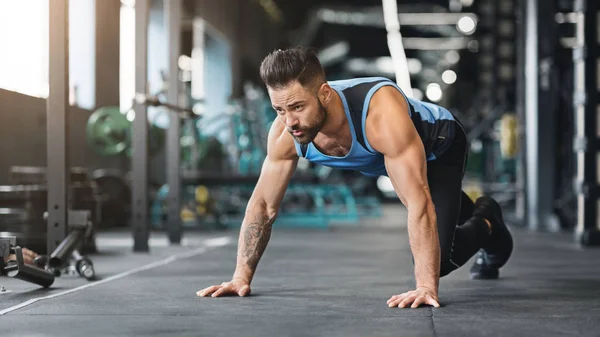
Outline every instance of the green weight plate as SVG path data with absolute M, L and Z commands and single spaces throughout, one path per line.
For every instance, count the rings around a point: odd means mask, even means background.
M 128 121 L 125 115 L 121 113 L 118 107 L 112 106 L 100 108 L 93 113 L 88 120 L 86 130 L 88 144 L 98 153 L 102 155 L 108 156 L 121 154 L 129 148 L 129 135 L 132 123 Z

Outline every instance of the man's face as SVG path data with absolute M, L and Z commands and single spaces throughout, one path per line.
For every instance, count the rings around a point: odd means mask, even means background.
M 326 122 L 328 113 L 326 109 L 321 103 L 316 94 L 307 91 L 299 82 L 295 81 L 280 89 L 268 88 L 270 98 L 272 105 L 281 121 L 285 123 L 287 130 L 299 144 L 307 144 L 311 142 L 322 128 Z

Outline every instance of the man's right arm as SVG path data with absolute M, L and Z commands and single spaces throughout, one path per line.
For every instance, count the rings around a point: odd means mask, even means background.
M 292 137 L 285 129 L 284 123 L 276 119 L 272 125 L 268 138 L 267 155 L 262 167 L 259 179 L 247 206 L 239 237 L 238 246 L 237 263 L 233 277 L 230 282 L 225 282 L 220 285 L 213 285 L 197 292 L 198 296 L 209 296 L 216 297 L 236 294 L 243 297 L 250 293 L 250 285 L 259 262 L 270 239 L 272 226 L 276 218 L 282 200 L 290 180 L 297 165 L 298 157 Z
M 269 147 L 267 156 L 263 164 L 260 176 L 254 191 L 248 203 L 241 229 L 238 244 L 238 249 L 236 269 L 233 278 L 241 278 L 251 283 L 254 273 L 270 239 L 272 226 L 277 216 L 280 204 L 292 175 L 297 165 L 298 159 L 291 136 L 285 132 L 279 122 L 275 122 L 278 126 L 274 126 L 269 135 Z

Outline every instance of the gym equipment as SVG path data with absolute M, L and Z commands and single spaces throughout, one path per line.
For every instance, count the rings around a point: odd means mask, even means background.
M 71 269 L 88 280 L 94 280 L 95 276 L 95 272 L 92 261 L 88 258 L 80 254 L 77 248 L 82 245 L 92 229 L 91 215 L 91 211 L 68 211 L 68 227 L 70 232 L 58 246 L 49 256 L 45 255 L 39 255 L 34 261 L 33 265 L 25 265 L 22 253 L 22 248 L 16 245 L 17 237 L 4 234 L 0 234 L 0 258 L 4 259 L 12 254 L 15 254 L 15 259 L 8 262 L 4 268 L 4 272 L 10 277 L 39 285 L 46 288 L 50 287 L 55 282 L 55 277 L 59 277 L 65 270 L 67 274 L 72 274 Z M 44 221 L 49 217 L 47 211 L 44 215 Z
M 39 266 L 51 272 L 56 276 L 60 276 L 63 269 L 68 274 L 72 274 L 71 270 L 75 271 L 81 276 L 92 281 L 95 277 L 95 271 L 91 260 L 80 254 L 78 248 L 83 244 L 84 240 L 89 234 L 93 227 L 91 219 L 91 215 L 89 211 L 74 211 L 70 210 L 68 213 L 68 227 L 69 233 L 49 256 L 41 256 L 34 262 Z M 43 217 L 47 219 L 48 213 L 46 212 Z
M 127 118 L 126 114 L 122 113 L 118 107 L 110 106 L 100 108 L 92 113 L 88 120 L 86 128 L 86 133 L 88 144 L 99 154 L 104 156 L 123 155 L 131 156 L 131 137 L 132 123 Z M 149 127 L 149 152 L 151 156 L 156 155 L 163 147 L 165 136 L 165 131 L 152 123 Z
M 100 219 L 96 219 L 98 225 L 105 228 L 124 227 L 129 223 L 130 215 L 131 189 L 129 184 L 126 179 L 125 174 L 119 170 L 109 169 L 97 169 L 92 174 L 92 178 L 98 188 L 98 193 L 100 196 L 100 206 L 102 215 Z
M 0 258 L 3 260 L 12 254 L 15 254 L 15 260 L 8 261 L 7 265 L 4 268 L 4 272 L 10 277 L 22 280 L 23 281 L 36 284 L 46 288 L 51 286 L 54 283 L 55 277 L 52 273 L 34 266 L 25 265 L 21 247 L 15 245 L 16 243 L 16 237 L 12 236 L 6 236 L 2 235 L 0 238 Z
M 10 180 L 13 185 L 43 185 L 47 183 L 47 171 L 46 167 L 32 166 L 11 166 L 10 171 Z M 90 181 L 90 175 L 88 169 L 81 167 L 71 167 L 69 179 L 71 183 L 86 183 Z
M 129 132 L 131 127 L 131 123 L 127 119 L 125 115 L 121 113 L 118 107 L 102 107 L 91 114 L 90 118 L 88 119 L 86 131 L 87 139 L 90 146 L 101 155 L 108 156 L 121 154 L 129 147 Z
M 211 192 L 206 186 L 200 185 L 196 186 L 190 185 L 183 185 L 182 192 L 180 215 L 183 227 L 201 229 L 223 229 L 224 226 L 221 220 L 221 211 Z M 165 184 L 159 188 L 155 200 L 151 207 L 151 222 L 154 227 L 161 228 L 165 228 L 167 205 L 166 201 L 169 191 L 169 186 Z
M 88 258 L 80 254 L 78 250 L 74 250 L 72 254 L 73 261 L 74 267 L 78 274 L 88 280 L 93 280 L 95 277 L 95 272 L 92 261 Z
M 25 265 L 22 253 L 21 247 L 15 247 L 14 252 L 16 259 L 15 263 L 11 263 L 5 267 L 5 271 L 7 276 L 18 279 L 28 282 L 32 283 L 37 284 L 46 288 L 51 286 L 54 282 L 55 278 L 53 274 L 38 268 L 27 265 Z
M 19 185 L 15 186 L 5 185 L 0 187 L 0 231 L 2 235 L 15 237 L 19 246 L 25 246 L 37 251 L 46 251 L 46 226 L 43 220 L 43 214 L 47 206 L 47 190 L 45 186 L 39 185 Z
M 359 222 L 360 218 L 356 200 L 350 188 L 342 184 L 337 185 L 301 183 L 290 183 L 281 204 L 280 211 L 276 223 L 281 227 L 325 228 L 333 224 L 355 224 Z M 182 197 L 181 219 L 184 225 L 189 228 L 221 228 L 226 227 L 233 228 L 241 226 L 247 204 L 256 183 L 232 183 L 228 185 L 202 186 L 188 185 L 182 190 L 186 191 Z M 160 190 L 152 208 L 152 225 L 156 228 L 165 228 L 164 220 L 166 216 L 166 204 L 165 200 L 168 193 L 168 186 L 164 185 Z
M 516 115 L 512 114 L 504 114 L 500 121 L 500 146 L 502 157 L 508 159 L 513 159 L 517 156 L 518 139 L 517 120 Z
M 12 166 L 10 170 L 11 182 L 16 186 L 6 186 L 2 187 L 4 197 L 0 199 L 0 207 L 7 207 L 0 211 L 0 218 L 5 221 L 4 226 L 0 225 L 0 231 L 14 232 L 19 239 L 19 245 L 33 248 L 37 251 L 45 251 L 45 238 L 47 230 L 41 222 L 47 206 L 47 168 L 30 166 Z M 102 215 L 102 199 L 95 182 L 86 168 L 72 167 L 70 171 L 67 206 L 70 210 L 91 210 L 92 219 L 99 223 Z M 85 246 L 81 249 L 87 252 L 92 252 L 96 251 L 93 231 L 86 239 Z M 38 190 L 37 196 L 33 191 Z M 22 192 L 27 189 L 27 194 Z M 35 236 L 38 239 L 32 240 Z
M 147 95 L 145 94 L 137 93 L 134 98 L 136 103 L 155 107 L 164 107 L 170 110 L 179 114 L 180 119 L 189 119 L 198 118 L 198 115 L 195 114 L 192 109 L 182 107 L 175 105 L 169 103 L 161 100 L 158 96 Z

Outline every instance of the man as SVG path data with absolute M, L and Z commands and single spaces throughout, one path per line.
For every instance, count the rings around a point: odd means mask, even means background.
M 416 289 L 391 297 L 387 302 L 389 307 L 417 307 L 424 304 L 439 307 L 438 296 L 439 278 L 460 267 L 477 253 L 476 263 L 471 270 L 471 278 L 498 278 L 498 269 L 508 261 L 513 247 L 512 237 L 504 222 L 499 205 L 490 197 L 480 197 L 475 204 L 462 192 L 461 186 L 467 154 L 467 144 L 465 132 L 454 116 L 444 108 L 407 97 L 395 83 L 384 78 L 364 78 L 327 82 L 323 69 L 314 51 L 302 47 L 285 50 L 277 50 L 266 57 L 261 64 L 260 75 L 267 87 L 272 105 L 279 115 L 269 131 L 267 153 L 257 185 L 249 201 L 240 234 L 236 268 L 231 281 L 206 288 L 198 292 L 198 296 L 250 295 L 250 284 L 260 259 L 267 245 L 280 203 L 300 155 L 312 162 L 337 168 L 355 170 L 371 176 L 389 176 L 399 198 L 408 210 L 408 234 L 413 255 Z

